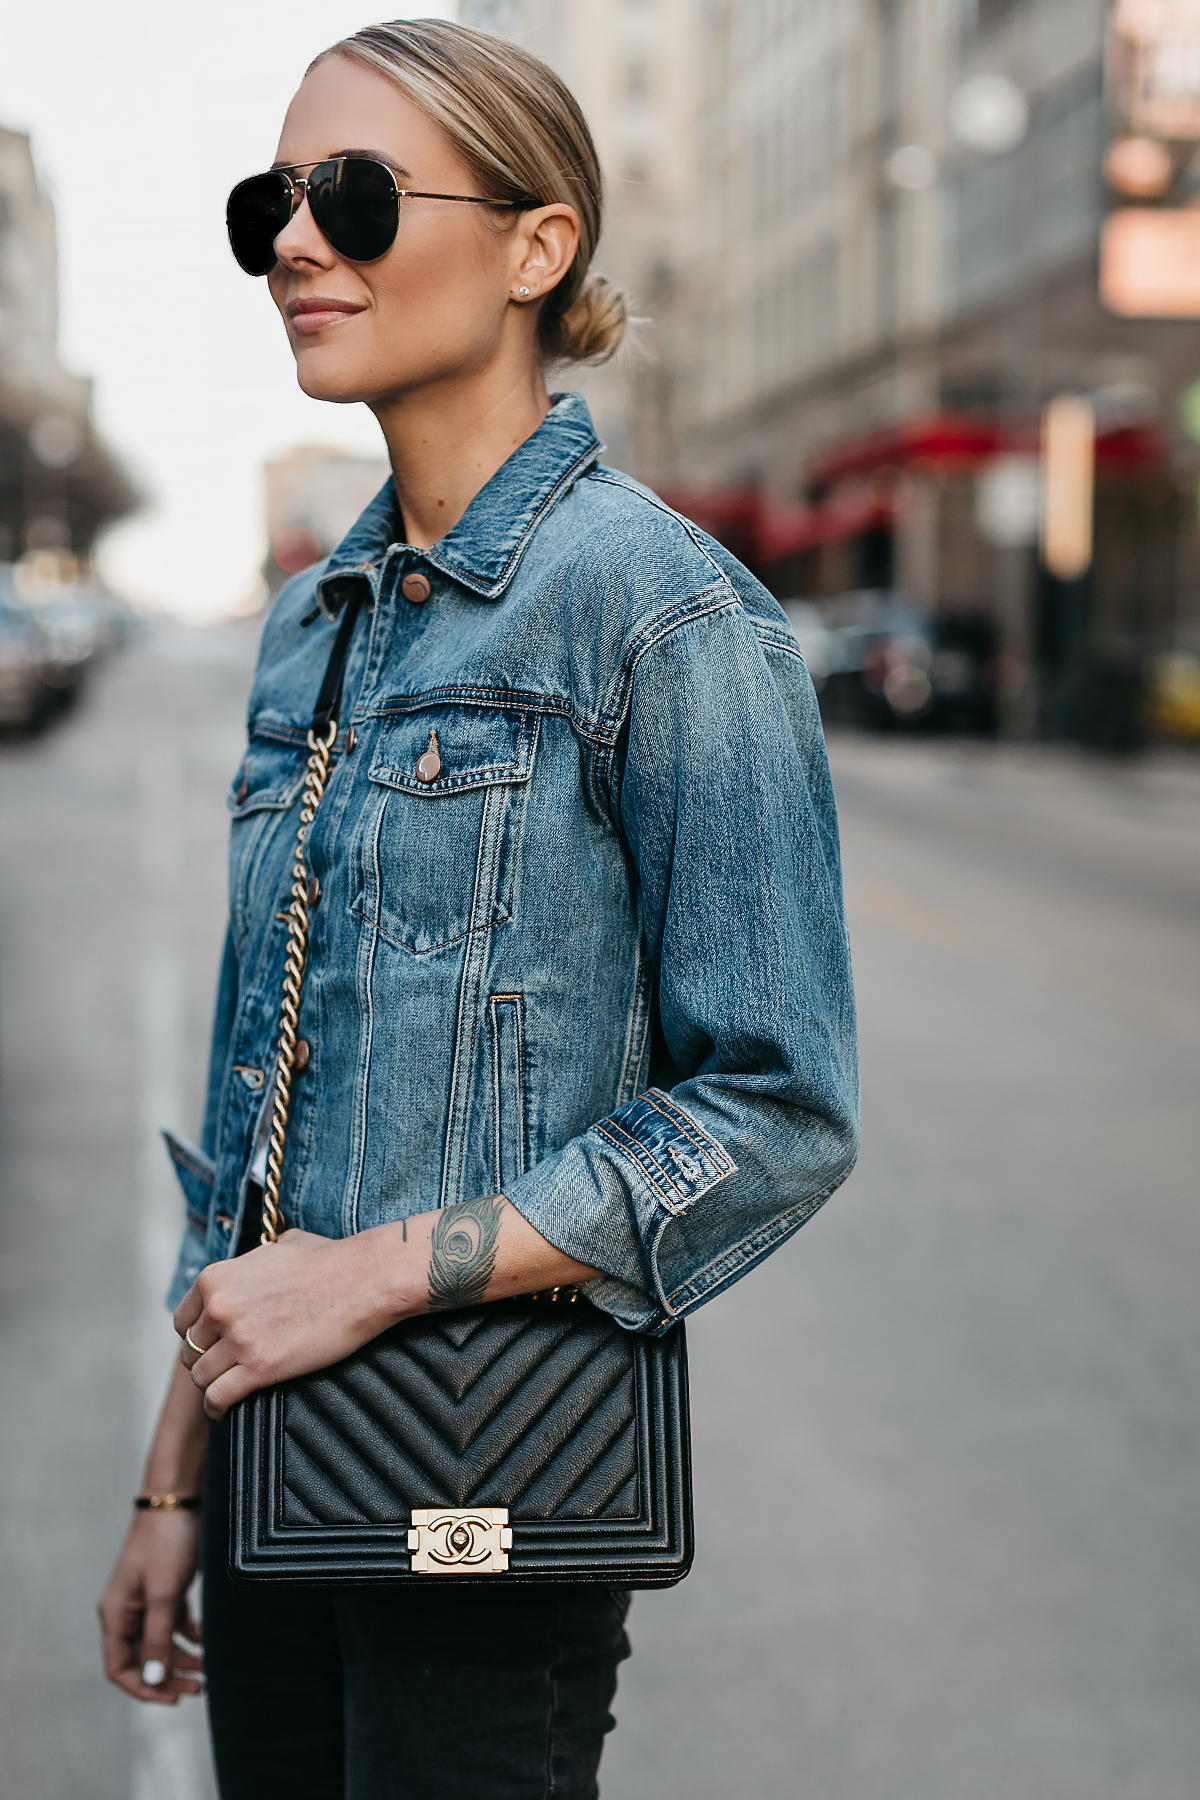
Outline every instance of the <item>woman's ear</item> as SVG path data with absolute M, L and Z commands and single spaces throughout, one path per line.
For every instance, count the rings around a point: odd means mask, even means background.
M 531 303 L 545 298 L 567 274 L 575 257 L 579 241 L 579 221 L 574 209 L 564 204 L 555 204 L 522 213 L 514 245 L 512 285 L 515 294 L 524 302 Z

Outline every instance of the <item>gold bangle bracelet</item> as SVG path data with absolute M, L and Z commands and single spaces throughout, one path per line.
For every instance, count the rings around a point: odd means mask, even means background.
M 180 1495 L 173 1493 L 154 1494 L 142 1494 L 135 1497 L 134 1505 L 137 1510 L 173 1511 L 180 1510 L 199 1510 L 202 1505 L 202 1496 L 197 1494 L 187 1495 Z

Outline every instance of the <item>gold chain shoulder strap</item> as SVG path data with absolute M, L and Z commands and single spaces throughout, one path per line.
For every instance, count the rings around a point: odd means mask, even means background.
M 328 781 L 338 723 L 331 718 L 324 741 L 310 729 L 307 741 L 310 748 L 292 870 L 291 901 L 288 910 L 288 940 L 282 993 L 272 1115 L 263 1197 L 261 1244 L 275 1244 L 283 1222 L 279 1202 L 283 1162 L 296 1051 L 299 1011 L 306 960 L 309 926 L 308 875 L 304 854 L 306 837 Z

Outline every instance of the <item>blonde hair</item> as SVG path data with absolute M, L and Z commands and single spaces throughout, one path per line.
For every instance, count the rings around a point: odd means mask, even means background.
M 539 320 L 541 352 L 551 362 L 601 363 L 615 354 L 625 333 L 627 311 L 623 294 L 590 267 L 600 236 L 603 210 L 603 179 L 592 136 L 574 96 L 548 65 L 517 44 L 471 28 L 436 19 L 402 20 L 366 27 L 321 53 L 312 66 L 337 53 L 386 75 L 443 130 L 487 196 L 534 206 L 563 202 L 575 210 L 581 227 L 578 249 L 569 270 L 543 304 Z

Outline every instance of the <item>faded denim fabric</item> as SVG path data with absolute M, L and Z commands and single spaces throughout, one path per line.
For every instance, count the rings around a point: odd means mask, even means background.
M 285 586 L 266 624 L 249 709 L 249 745 L 231 783 L 230 920 L 217 1006 L 202 1151 L 171 1141 L 189 1207 L 172 1306 L 205 1264 L 235 1249 L 256 1130 L 269 1097 L 284 959 L 289 878 L 311 716 L 341 607 L 359 583 L 370 589 L 352 638 L 334 770 L 308 840 L 308 865 L 319 881 L 300 1025 L 312 1054 L 295 1082 L 281 1202 L 288 1224 L 333 1237 L 498 1190 L 556 1247 L 605 1272 L 588 1296 L 628 1327 L 654 1334 L 730 1284 L 796 1230 L 848 1175 L 856 1153 L 858 1121 L 854 1015 L 835 810 L 815 698 L 796 642 L 776 601 L 722 548 L 631 479 L 606 467 L 583 398 L 567 394 L 479 494 L 457 526 L 429 551 L 405 545 L 390 481 L 329 559 Z M 427 784 L 415 771 L 435 732 L 442 770 Z M 426 603 L 405 599 L 400 582 L 417 571 L 432 584 Z

